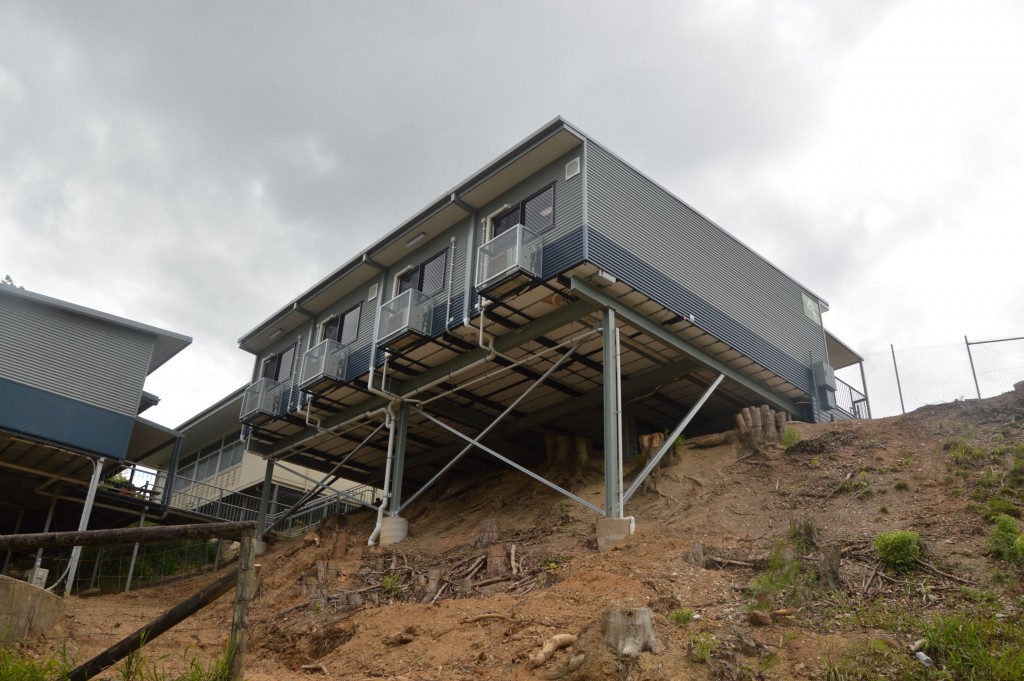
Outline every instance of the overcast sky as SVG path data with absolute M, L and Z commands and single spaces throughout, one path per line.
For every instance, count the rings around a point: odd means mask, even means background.
M 754 0 L 671 2 L 22 2 L 0 0 L 0 272 L 30 290 L 190 335 L 194 344 L 151 377 L 146 388 L 164 399 L 147 417 L 174 426 L 249 380 L 253 357 L 237 348 L 237 338 L 322 277 L 552 117 L 561 114 L 830 302 L 825 325 L 860 352 L 1024 333 L 1024 2 L 972 0 L 762 2 Z

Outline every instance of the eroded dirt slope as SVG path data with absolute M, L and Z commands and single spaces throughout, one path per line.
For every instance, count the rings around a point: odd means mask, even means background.
M 1014 508 L 1012 447 L 1024 442 L 1024 407 L 1010 394 L 995 398 L 927 407 L 908 415 L 874 421 L 795 426 L 802 440 L 787 452 L 780 445 L 744 459 L 735 444 L 702 437 L 688 443 L 659 475 L 656 491 L 638 494 L 626 508 L 637 520 L 637 533 L 612 552 L 598 554 L 594 543 L 594 513 L 512 471 L 474 480 L 455 479 L 426 495 L 409 511 L 410 538 L 394 547 L 365 547 L 374 520 L 369 513 L 350 516 L 339 529 L 276 545 L 262 558 L 247 668 L 251 679 L 332 678 L 357 679 L 596 679 L 821 678 L 823 665 L 860 641 L 879 638 L 900 651 L 917 636 L 898 617 L 931 617 L 960 608 L 983 593 L 1010 617 L 1020 617 L 1020 572 L 984 554 L 988 503 L 995 495 Z M 71 617 L 50 640 L 32 646 L 41 652 L 63 645 L 81 660 L 212 579 L 205 576 L 162 588 L 70 602 Z M 208 657 L 223 648 L 230 620 L 229 598 L 147 645 L 147 657 L 178 666 L 184 646 Z M 600 620 L 605 609 L 651 607 L 659 647 L 628 664 L 616 659 L 602 639 Z M 926 547 L 925 566 L 906 578 L 881 575 L 872 539 L 880 532 L 897 529 L 918 531 Z M 486 578 L 486 548 L 475 547 L 481 520 L 497 519 L 506 553 L 515 545 L 515 573 L 499 580 Z M 814 569 L 823 546 L 840 545 L 842 590 L 832 593 L 817 585 Z M 576 635 L 577 641 L 538 666 L 530 659 L 556 634 Z M 796 573 L 776 591 L 763 576 L 781 555 L 792 560 Z M 572 486 L 575 493 L 600 506 L 604 488 L 597 472 Z M 706 558 L 693 563 L 697 543 Z M 441 594 L 429 583 L 434 569 Z

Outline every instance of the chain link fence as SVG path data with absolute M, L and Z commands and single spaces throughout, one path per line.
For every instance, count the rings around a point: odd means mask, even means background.
M 972 341 L 965 337 L 964 341 L 926 347 L 902 348 L 894 346 L 864 355 L 863 369 L 870 406 L 871 417 L 878 418 L 912 411 L 922 406 L 967 399 L 992 397 L 1012 390 L 1015 383 L 1024 380 L 1024 337 Z M 859 366 L 853 365 L 837 372 L 837 377 L 858 389 L 863 388 Z

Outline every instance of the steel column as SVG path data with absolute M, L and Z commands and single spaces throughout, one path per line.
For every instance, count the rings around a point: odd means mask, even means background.
M 693 418 L 725 378 L 724 374 L 719 374 L 717 378 L 688 412 L 679 424 L 665 439 L 663 444 L 655 455 L 645 466 L 624 494 L 623 503 L 630 499 L 642 483 L 653 470 Z
M 263 486 L 261 493 L 260 501 L 257 519 L 257 536 L 262 537 L 266 528 L 268 509 L 270 501 L 271 490 L 273 478 L 274 460 L 267 457 Z
M 102 473 L 103 467 L 101 460 L 95 458 L 92 462 L 94 468 L 79 524 L 79 531 L 86 531 Z M 73 587 L 82 550 L 82 546 L 75 546 L 72 551 L 64 593 L 65 598 L 69 595 Z
M 136 542 L 133 546 L 133 549 L 124 590 L 125 594 L 129 591 L 131 582 L 132 580 L 139 547 L 139 543 Z M 138 527 L 143 528 L 146 515 L 145 510 L 140 513 L 140 517 Z
M 396 431 L 394 457 L 391 484 L 391 489 L 384 491 L 390 494 L 390 500 L 388 504 L 388 516 L 393 517 L 398 516 L 400 512 L 408 431 L 408 402 L 402 401 L 398 410 L 395 425 Z
M 622 453 L 621 430 L 621 378 L 615 309 L 606 306 L 603 315 L 603 400 L 605 500 L 604 517 L 609 518 L 622 518 Z
M 19 509 L 16 521 L 15 523 L 14 534 L 19 534 L 24 513 L 24 509 Z M 6 574 L 8 566 L 12 553 L 10 549 L 6 553 L 2 568 L 0 568 L 0 574 Z
M 49 532 L 53 517 L 57 500 L 56 494 L 54 494 L 49 507 L 47 517 L 44 523 L 43 533 Z M 42 560 L 43 548 L 38 548 L 34 564 L 34 568 L 40 568 Z

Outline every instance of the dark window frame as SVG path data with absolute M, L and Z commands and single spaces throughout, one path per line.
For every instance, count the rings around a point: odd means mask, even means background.
M 427 296 L 432 296 L 444 290 L 448 277 L 448 256 L 449 248 L 444 248 L 415 266 L 395 276 L 394 285 L 394 298 L 407 290 L 413 289 Z M 436 288 L 428 292 L 423 290 L 424 280 L 424 275 L 428 266 L 439 258 L 442 258 L 441 278 Z M 415 281 L 409 288 L 402 288 L 405 281 Z
M 518 223 L 538 233 L 544 232 L 554 226 L 555 220 L 555 187 L 557 183 L 553 182 L 528 196 L 490 220 L 488 227 L 489 233 L 488 240 L 496 237 L 512 228 Z M 550 190 L 551 192 L 551 208 L 550 223 L 541 228 L 536 228 L 526 224 L 526 207 L 529 202 Z M 516 220 L 499 231 L 496 231 L 496 225 L 513 214 Z
M 293 343 L 292 345 L 264 360 L 263 364 L 262 375 L 263 378 L 269 378 L 276 381 L 287 380 L 290 378 L 294 369 L 294 362 L 298 347 L 298 343 Z M 281 379 L 281 358 L 291 353 L 288 369 L 288 375 Z
M 361 320 L 361 308 L 363 303 L 362 301 L 324 322 L 321 326 L 321 340 L 333 340 L 344 345 L 348 345 L 354 342 L 358 337 Z M 351 313 L 355 313 L 354 323 L 350 321 Z M 351 335 L 348 341 L 343 340 L 351 330 Z M 333 329 L 333 333 L 329 333 L 329 329 Z

